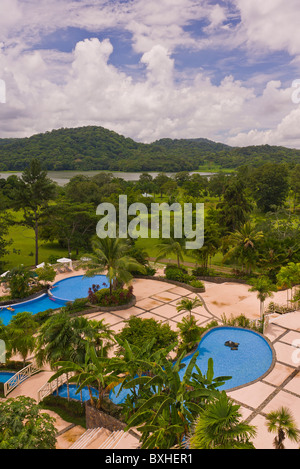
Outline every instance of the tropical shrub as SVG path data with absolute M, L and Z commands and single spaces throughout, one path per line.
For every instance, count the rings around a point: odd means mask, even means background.
M 89 293 L 89 300 L 91 304 L 93 304 L 105 307 L 116 306 L 126 305 L 132 300 L 133 296 L 133 288 L 131 285 L 128 289 L 120 288 L 113 290 L 110 294 L 110 290 L 107 288 L 93 292 L 93 291 Z
M 73 302 L 68 302 L 64 308 L 66 311 L 67 312 L 71 314 L 74 313 L 80 312 L 86 309 L 87 308 L 88 300 L 89 302 L 88 298 L 83 298 L 81 299 L 77 299 Z
M 191 275 L 188 274 L 186 270 L 180 267 L 174 266 L 170 265 L 172 266 L 167 266 L 165 270 L 165 277 L 169 280 L 171 280 L 187 284 L 188 285 L 194 286 L 197 288 L 201 288 L 203 287 L 203 283 L 198 280 L 195 276 Z
M 171 344 L 177 342 L 177 333 L 170 328 L 169 324 L 163 324 L 151 318 L 149 319 L 144 319 L 133 316 L 125 321 L 126 325 L 119 334 L 115 337 L 121 341 L 127 340 L 129 344 L 142 348 L 152 340 L 155 342 L 151 351 L 159 350 L 167 347 Z
M 56 429 L 54 424 L 55 420 L 46 413 L 41 413 L 39 407 L 34 400 L 28 397 L 20 396 L 19 397 L 8 399 L 0 404 L 0 449 L 55 449 L 56 439 Z

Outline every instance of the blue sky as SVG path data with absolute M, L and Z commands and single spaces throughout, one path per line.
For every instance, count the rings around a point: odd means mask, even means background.
M 5 80 L 7 91 L 6 104 L 0 104 L 0 137 L 21 137 L 56 128 L 89 125 L 100 125 L 139 141 L 150 142 L 163 137 L 178 138 L 192 138 L 203 137 L 237 146 L 264 144 L 282 145 L 300 148 L 300 138 L 298 134 L 300 115 L 299 105 L 293 102 L 293 82 L 300 77 L 300 16 L 297 0 L 250 0 L 226 0 L 220 1 L 198 0 L 87 0 L 0 0 L 0 79 Z

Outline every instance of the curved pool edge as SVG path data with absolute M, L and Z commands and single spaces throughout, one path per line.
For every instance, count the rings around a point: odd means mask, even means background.
M 2 308 L 5 309 L 9 308 L 13 308 L 15 306 L 20 306 L 31 303 L 36 302 L 34 301 L 39 300 L 44 297 L 48 296 L 47 293 L 44 293 L 36 297 L 29 299 L 28 299 L 24 301 L 14 303 L 5 305 L 1 305 L 0 308 L 0 312 Z
M 54 294 L 51 290 L 53 289 L 54 290 L 60 285 L 72 279 L 79 278 L 93 278 L 93 277 L 89 277 L 84 275 L 85 274 L 77 274 L 79 275 L 75 275 L 69 276 L 60 280 L 53 284 L 50 290 L 51 292 L 51 296 L 54 300 L 68 302 L 68 303 L 72 303 L 76 300 L 72 299 L 68 299 L 55 296 L 55 291 Z M 95 277 L 103 277 L 107 278 L 108 277 L 104 274 L 97 274 Z M 83 297 L 81 298 L 86 298 L 84 297 Z
M 194 355 L 204 337 L 206 336 L 214 330 L 227 328 L 230 329 L 241 330 L 250 332 L 259 336 L 267 343 L 270 348 L 272 355 L 272 361 L 270 366 L 267 371 L 260 376 L 260 377 L 241 385 L 230 388 L 225 391 L 227 393 L 241 389 L 247 387 L 256 383 L 262 380 L 271 373 L 274 368 L 277 361 L 277 357 L 275 349 L 272 343 L 266 336 L 261 333 L 248 328 L 237 327 L 233 326 L 216 326 L 203 333 L 198 344 L 196 349 L 188 354 L 184 358 Z

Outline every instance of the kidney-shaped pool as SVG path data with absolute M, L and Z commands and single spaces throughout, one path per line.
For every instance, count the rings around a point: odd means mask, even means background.
M 218 389 L 226 390 L 244 385 L 257 380 L 270 370 L 273 362 L 273 351 L 267 340 L 260 334 L 251 330 L 232 327 L 217 327 L 207 332 L 202 339 L 195 353 L 199 352 L 197 363 L 202 372 L 206 372 L 208 360 L 211 356 L 214 364 L 214 376 L 231 376 L 231 379 Z M 224 345 L 228 342 L 239 344 L 236 348 Z M 190 362 L 192 355 L 185 358 L 183 361 L 186 365 Z M 183 375 L 184 370 L 180 371 Z
M 185 357 L 182 362 L 186 365 L 179 373 L 182 378 L 187 366 L 191 360 L 195 353 L 199 353 L 196 363 L 202 373 L 206 373 L 209 358 L 213 358 L 214 370 L 214 377 L 226 376 L 232 378 L 217 389 L 222 390 L 227 390 L 248 384 L 260 378 L 272 369 L 273 361 L 273 351 L 267 340 L 260 334 L 248 329 L 237 328 L 233 327 L 216 327 L 207 332 L 203 337 L 196 351 L 192 354 Z M 121 404 L 125 401 L 127 394 L 131 392 L 123 389 L 118 396 L 119 386 L 110 392 L 110 397 L 113 402 L 117 404 Z M 228 341 L 239 345 L 236 348 L 225 345 Z

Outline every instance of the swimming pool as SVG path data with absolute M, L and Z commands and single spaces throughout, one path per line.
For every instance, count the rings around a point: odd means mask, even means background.
M 69 397 L 72 399 L 79 400 L 80 402 L 81 398 L 80 393 L 75 394 L 78 388 L 75 384 L 70 384 L 69 387 Z M 60 397 L 67 398 L 68 396 L 68 391 L 66 383 L 58 388 L 58 394 Z M 89 392 L 87 387 L 82 388 L 82 401 L 84 402 L 90 399 L 90 397 Z M 98 397 L 98 393 L 96 389 L 92 388 L 92 394 L 94 397 Z M 52 394 L 57 397 L 57 391 L 56 391 Z
M 66 301 L 73 301 L 79 298 L 87 298 L 89 289 L 94 285 L 99 285 L 99 289 L 108 288 L 109 284 L 106 275 L 97 275 L 99 276 L 92 277 L 76 276 L 62 280 L 56 283 L 51 291 L 55 300 Z
M 0 383 L 6 383 L 9 379 L 13 377 L 15 373 L 7 372 L 0 372 Z
M 196 363 L 202 373 L 206 373 L 207 369 L 208 359 L 212 357 L 214 366 L 214 377 L 225 376 L 231 376 L 230 380 L 226 381 L 224 385 L 217 388 L 220 390 L 227 390 L 248 384 L 258 379 L 270 370 L 273 363 L 273 352 L 270 345 L 262 335 L 250 330 L 231 327 L 219 327 L 209 330 L 202 339 L 197 349 L 194 353 L 199 352 Z M 124 390 L 117 396 L 120 385 L 110 392 L 110 399 L 116 404 L 120 404 L 124 402 L 130 391 Z M 224 344 L 228 341 L 239 343 L 238 350 L 232 350 Z M 194 354 L 184 357 L 182 362 L 187 366 L 191 360 Z M 178 373 L 182 379 L 186 369 L 186 366 Z
M 53 285 L 52 293 L 54 297 L 50 297 L 46 294 L 32 300 L 10 306 L 15 310 L 11 311 L 4 307 L 0 310 L 0 320 L 2 320 L 4 325 L 8 325 L 10 322 L 13 316 L 21 312 L 29 312 L 34 315 L 49 309 L 57 309 L 63 306 L 68 302 L 81 298 L 87 298 L 89 289 L 94 285 L 99 285 L 100 290 L 108 286 L 106 275 L 98 275 L 91 278 L 82 276 L 78 276 L 70 277 L 64 280 L 60 281 Z

